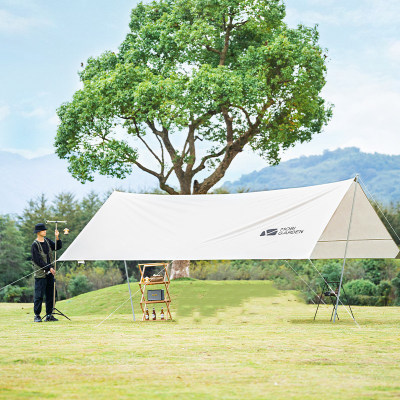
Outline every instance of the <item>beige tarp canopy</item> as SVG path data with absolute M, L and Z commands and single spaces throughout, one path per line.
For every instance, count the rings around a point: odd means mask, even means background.
M 76 260 L 180 260 L 245 259 L 324 259 L 345 257 L 345 249 L 348 242 L 347 258 L 395 258 L 400 251 L 373 208 L 358 182 L 350 180 L 308 187 L 239 194 L 175 196 L 114 192 L 61 257 L 59 261 Z M 352 208 L 353 210 L 350 229 L 349 225 Z

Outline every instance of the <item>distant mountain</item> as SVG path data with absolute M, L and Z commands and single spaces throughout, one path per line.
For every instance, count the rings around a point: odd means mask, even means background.
M 393 156 L 376 153 L 363 153 L 357 148 L 352 147 L 330 151 L 326 151 L 321 155 L 302 157 L 284 162 L 276 166 L 271 166 L 242 176 L 239 180 L 232 182 L 225 182 L 222 186 L 233 192 L 244 187 L 254 191 L 269 190 L 320 184 L 353 178 L 358 172 L 375 199 L 383 203 L 400 202 L 400 156 Z
M 277 166 L 269 167 L 244 175 L 237 181 L 224 183 L 223 186 L 233 192 L 241 188 L 247 188 L 253 191 L 267 190 L 321 184 L 350 178 L 359 173 L 369 189 L 377 200 L 386 203 L 400 201 L 400 156 L 392 156 L 376 153 L 372 154 L 362 153 L 358 148 L 346 148 L 333 151 L 325 151 L 322 155 L 296 158 L 282 163 Z M 115 188 L 120 188 L 131 191 L 139 191 L 152 189 L 158 186 L 157 181 L 151 176 L 139 170 L 135 170 L 133 174 L 124 180 L 112 179 L 97 175 L 94 182 L 82 184 L 73 179 L 67 169 L 66 161 L 58 159 L 56 155 L 49 155 L 32 159 L 27 159 L 16 154 L 0 151 L 0 214 L 13 213 L 20 214 L 29 200 L 44 193 L 49 200 L 53 200 L 54 196 L 62 192 L 73 192 L 78 199 L 92 191 L 102 194 Z
M 29 200 L 44 193 L 49 200 L 52 201 L 54 196 L 62 192 L 71 192 L 75 194 L 77 198 L 81 198 L 92 190 L 101 194 L 111 190 L 121 188 L 133 191 L 138 191 L 151 189 L 158 186 L 156 180 L 151 176 L 141 171 L 136 171 L 130 176 L 124 180 L 112 179 L 102 176 L 96 176 L 94 182 L 82 184 L 72 178 L 67 169 L 67 162 L 59 159 L 56 155 L 48 155 L 31 159 L 27 159 L 21 156 L 8 152 L 0 151 L 0 174 L 1 178 L 0 191 L 0 214 L 13 213 L 21 213 Z

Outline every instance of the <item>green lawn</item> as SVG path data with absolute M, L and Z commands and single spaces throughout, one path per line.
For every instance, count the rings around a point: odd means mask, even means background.
M 329 322 L 331 309 L 324 305 L 314 323 L 313 318 L 315 306 L 304 304 L 294 292 L 278 291 L 267 281 L 183 281 L 171 283 L 173 322 L 132 322 L 129 301 L 101 325 L 97 326 L 104 318 L 129 297 L 126 284 L 86 294 L 57 304 L 58 308 L 71 317 L 72 321 L 62 320 L 56 323 L 33 324 L 32 304 L 0 304 L 0 399 L 43 399 L 50 398 L 73 399 L 218 399 L 383 399 L 400 397 L 400 308 L 354 307 L 355 315 L 361 327 L 357 327 L 343 310 L 339 313 L 340 321 L 335 324 Z M 139 297 L 136 293 L 134 305 L 139 320 Z M 132 284 L 135 292 L 138 285 Z

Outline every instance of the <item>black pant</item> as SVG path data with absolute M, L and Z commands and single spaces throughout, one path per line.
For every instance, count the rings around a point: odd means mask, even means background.
M 34 311 L 35 315 L 40 315 L 42 309 L 43 297 L 46 296 L 46 315 L 51 314 L 53 310 L 53 305 L 54 283 L 54 277 L 52 274 L 48 274 L 45 278 L 35 278 L 35 282 L 34 305 Z

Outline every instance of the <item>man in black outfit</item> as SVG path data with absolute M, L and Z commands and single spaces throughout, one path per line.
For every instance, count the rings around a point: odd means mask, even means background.
M 46 316 L 45 321 L 58 321 L 52 314 L 53 308 L 54 282 L 55 271 L 52 265 L 54 260 L 53 251 L 61 249 L 62 243 L 59 237 L 59 232 L 55 230 L 56 240 L 56 244 L 51 240 L 45 237 L 47 229 L 44 223 L 40 223 L 35 226 L 34 233 L 38 234 L 36 239 L 33 243 L 31 249 L 32 259 L 32 263 L 35 273 L 34 313 L 35 315 L 34 322 L 41 322 L 42 320 L 40 316 L 44 294 L 46 298 Z

